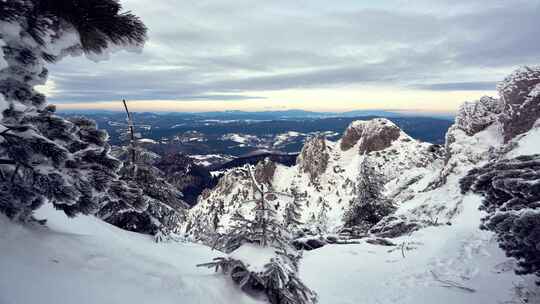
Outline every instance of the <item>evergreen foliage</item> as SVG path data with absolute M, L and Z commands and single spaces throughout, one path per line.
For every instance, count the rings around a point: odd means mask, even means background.
M 384 181 L 383 176 L 375 169 L 367 155 L 365 155 L 360 165 L 360 170 L 357 182 L 357 195 L 344 215 L 345 227 L 351 227 L 356 226 L 366 231 L 381 220 L 385 216 L 396 210 L 391 201 L 384 197 L 383 193 Z
M 197 265 L 216 269 L 215 270 L 231 276 L 232 280 L 238 284 L 245 291 L 249 293 L 264 293 L 272 304 L 288 303 L 295 304 L 316 303 L 316 294 L 301 282 L 297 276 L 298 268 L 298 262 L 301 256 L 290 244 L 290 235 L 282 223 L 277 220 L 275 207 L 266 199 L 269 194 L 277 196 L 282 194 L 265 190 L 263 185 L 258 184 L 251 170 L 249 170 L 253 185 L 256 190 L 257 196 L 254 200 L 253 217 L 249 218 L 238 212 L 233 216 L 234 224 L 229 233 L 222 235 L 217 239 L 216 246 L 228 253 L 229 257 L 217 257 L 213 262 Z M 242 254 L 237 254 L 244 246 L 254 246 L 260 250 L 266 250 L 273 252 L 273 256 L 264 266 L 264 270 L 258 271 L 250 269 L 249 261 L 243 261 Z
M 44 66 L 46 62 L 56 61 L 67 55 L 78 55 L 84 52 L 102 53 L 108 47 L 119 43 L 141 46 L 146 38 L 146 29 L 139 19 L 130 14 L 120 14 L 120 4 L 113 0 L 88 1 L 28 0 L 12 0 L 3 2 L 0 6 L 0 210 L 11 218 L 23 221 L 32 220 L 32 211 L 48 201 L 71 217 L 79 213 L 92 214 L 108 204 L 121 205 L 130 210 L 142 210 L 145 206 L 141 191 L 119 180 L 118 172 L 122 164 L 111 155 L 106 132 L 98 130 L 94 122 L 84 118 L 74 118 L 67 120 L 55 115 L 55 106 L 47 106 L 45 96 L 34 90 L 34 86 L 45 83 L 48 73 Z
M 472 191 L 483 195 L 484 199 L 480 208 L 488 213 L 482 220 L 481 228 L 495 232 L 500 246 L 506 253 L 506 255 L 517 259 L 519 268 L 515 271 L 519 274 L 534 274 L 540 277 L 540 154 L 530 156 L 522 156 L 512 159 L 505 159 L 489 163 L 482 167 L 471 170 L 460 182 L 462 193 Z
M 289 231 L 294 234 L 299 230 L 299 226 L 302 225 L 301 218 L 301 212 L 302 208 L 301 203 L 301 195 L 299 192 L 298 187 L 292 187 L 291 192 L 294 200 L 288 202 L 284 207 L 283 216 L 283 226 Z
M 101 218 L 114 225 L 126 230 L 155 235 L 159 233 L 155 240 L 164 240 L 169 233 L 178 233 L 181 225 L 185 219 L 185 210 L 187 206 L 182 199 L 182 193 L 174 186 L 167 181 L 164 174 L 154 165 L 161 157 L 139 145 L 134 123 L 125 101 L 124 102 L 128 118 L 128 124 L 123 137 L 129 139 L 127 144 L 114 150 L 113 154 L 119 159 L 124 161 L 119 172 L 120 180 L 133 187 L 142 190 L 142 198 L 146 206 L 138 210 L 126 210 L 124 206 L 113 204 L 105 206 L 98 214 Z

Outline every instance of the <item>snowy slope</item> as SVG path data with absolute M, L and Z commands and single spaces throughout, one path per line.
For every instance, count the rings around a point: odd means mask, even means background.
M 238 291 L 237 287 L 220 275 L 215 274 L 207 269 L 194 267 L 196 264 L 210 261 L 218 254 L 201 245 L 186 243 L 154 243 L 151 237 L 121 230 L 93 217 L 81 216 L 70 220 L 62 213 L 47 206 L 37 212 L 37 218 L 48 218 L 47 227 L 37 226 L 23 226 L 8 221 L 4 216 L 0 214 L 0 304 L 24 304 L 28 303 L 63 304 L 164 303 L 224 303 L 254 303 L 254 301 Z
M 481 199 L 473 194 L 464 198 L 464 210 L 450 226 L 429 227 L 410 235 L 392 239 L 397 246 L 391 247 L 372 245 L 365 243 L 354 245 L 329 245 L 319 249 L 305 253 L 300 275 L 305 283 L 318 292 L 320 303 L 346 304 L 367 303 L 409 303 L 413 304 L 426 303 L 452 304 L 461 303 L 489 304 L 496 303 L 522 303 L 515 292 L 519 289 L 524 293 L 537 290 L 532 277 L 518 277 L 513 272 L 513 260 L 504 257 L 504 253 L 499 249 L 492 234 L 478 229 L 480 213 L 476 210 Z M 529 296 L 529 303 L 539 303 L 540 299 Z M 455 282 L 454 286 L 440 280 Z M 402 252 L 401 247 L 404 243 L 406 249 Z

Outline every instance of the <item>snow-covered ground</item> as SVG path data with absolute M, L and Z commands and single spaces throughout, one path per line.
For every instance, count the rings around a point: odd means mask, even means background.
M 312 251 L 306 252 L 301 267 L 301 277 L 306 284 L 318 292 L 321 303 L 412 303 L 416 304 L 423 303 L 475 303 L 479 304 L 504 303 L 521 303 L 516 293 L 536 290 L 533 277 L 518 277 L 513 272 L 514 260 L 505 258 L 504 253 L 499 249 L 492 233 L 478 229 L 480 214 L 477 208 L 481 198 L 475 195 L 469 195 L 464 198 L 464 209 L 450 226 L 446 225 L 426 228 L 408 236 L 392 239 L 396 246 L 381 246 L 364 243 L 355 245 L 331 245 Z M 538 303 L 539 299 L 529 298 L 529 303 Z
M 69 219 L 62 213 L 47 206 L 37 212 L 38 218 L 48 218 L 47 226 L 22 226 L 9 221 L 0 214 L 0 304 L 40 303 L 44 304 L 123 303 L 251 303 L 258 302 L 243 293 L 223 275 L 216 274 L 210 269 L 194 267 L 196 264 L 210 261 L 220 253 L 201 245 L 189 243 L 154 243 L 151 237 L 121 230 L 90 216 L 85 216 Z M 372 245 L 366 243 L 351 245 L 329 245 L 317 250 L 306 252 L 300 266 L 301 276 L 305 283 L 317 292 L 321 303 L 327 304 L 348 303 L 520 303 L 515 291 L 523 293 L 534 290 L 533 278 L 513 275 L 513 261 L 506 258 L 497 246 L 492 234 L 478 229 L 480 215 L 477 209 L 481 197 L 469 194 L 464 200 L 464 210 L 451 226 L 430 227 L 410 235 L 392 240 L 397 246 L 392 247 Z M 443 282 L 443 280 L 455 282 L 455 286 Z M 529 303 L 536 303 L 534 298 L 529 298 Z
M 48 218 L 47 227 L 37 226 L 23 226 L 11 222 L 4 216 L 0 214 L 0 304 L 26 304 L 31 303 L 54 304 L 66 304 L 169 303 L 224 303 L 255 303 L 252 299 L 240 292 L 232 282 L 206 268 L 196 268 L 196 264 L 210 261 L 219 253 L 201 245 L 186 243 L 170 243 L 156 244 L 151 237 L 121 230 L 91 216 L 80 216 L 71 220 L 48 205 L 37 212 L 37 218 Z

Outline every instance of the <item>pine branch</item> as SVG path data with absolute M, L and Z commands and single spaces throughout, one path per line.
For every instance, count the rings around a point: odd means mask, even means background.
M 9 164 L 7 165 L 12 165 L 16 164 L 16 162 L 12 160 L 6 159 L 0 159 L 0 165 L 4 165 Z

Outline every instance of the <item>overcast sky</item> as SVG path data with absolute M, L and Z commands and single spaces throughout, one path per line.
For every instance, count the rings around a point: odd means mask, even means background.
M 520 65 L 540 64 L 540 0 L 424 0 L 416 1 L 394 0 L 385 1 L 349 0 L 274 0 L 268 1 L 246 0 L 211 1 L 199 0 L 123 0 L 124 8 L 140 16 L 149 28 L 149 40 L 142 53 L 117 52 L 107 61 L 96 63 L 83 58 L 67 58 L 50 68 L 50 79 L 45 89 L 51 101 L 65 108 L 117 108 L 121 98 L 129 98 L 141 110 L 195 111 L 245 109 L 252 110 L 303 108 L 309 110 L 398 109 L 452 111 L 463 101 L 476 99 L 485 94 L 495 95 L 495 83 Z

